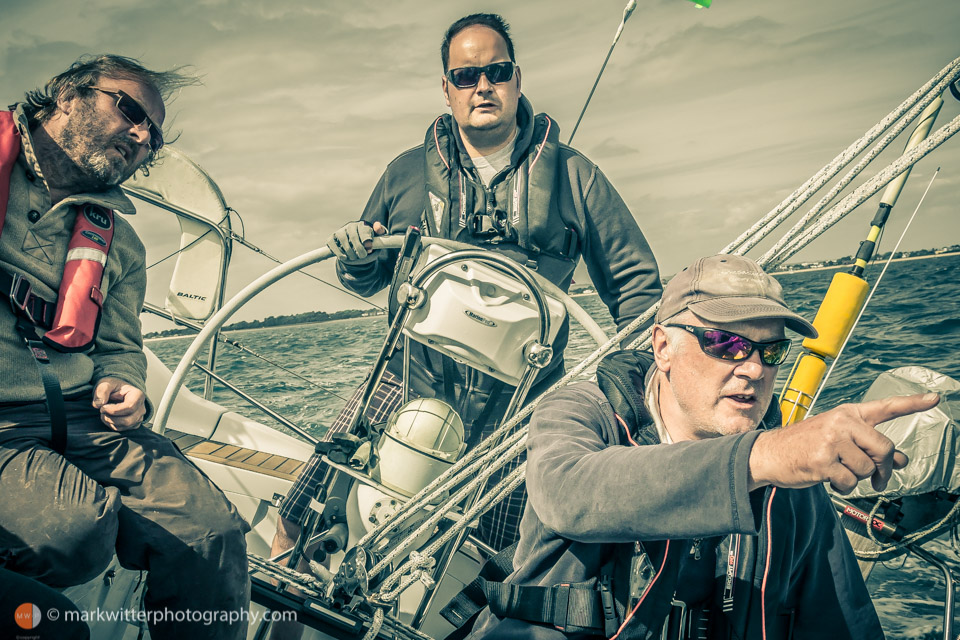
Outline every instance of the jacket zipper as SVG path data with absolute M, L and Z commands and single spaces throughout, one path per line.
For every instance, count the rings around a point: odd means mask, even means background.
M 772 487 L 766 497 L 764 508 L 764 521 L 766 525 L 766 535 L 761 538 L 760 543 L 761 552 L 757 557 L 764 557 L 764 571 L 761 586 L 761 627 L 763 640 L 767 640 L 767 621 L 766 590 L 767 582 L 770 566 L 772 543 L 772 501 L 776 491 L 776 487 Z

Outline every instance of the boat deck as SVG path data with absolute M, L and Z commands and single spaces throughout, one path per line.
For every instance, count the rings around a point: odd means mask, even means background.
M 189 457 L 196 458 L 292 481 L 296 480 L 305 464 L 300 460 L 258 451 L 238 446 L 211 441 L 194 435 L 167 429 L 164 434 L 176 444 L 183 453 Z

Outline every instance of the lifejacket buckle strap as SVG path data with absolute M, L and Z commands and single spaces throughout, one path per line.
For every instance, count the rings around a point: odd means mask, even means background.
M 8 295 L 12 310 L 14 311 L 15 315 L 24 317 L 34 325 L 36 322 L 30 309 L 29 303 L 31 298 L 32 286 L 29 280 L 19 273 L 15 273 L 11 275 L 11 283 Z
M 51 304 L 34 293 L 30 280 L 21 274 L 13 273 L 0 269 L 0 290 L 6 289 L 11 309 L 16 317 L 25 319 L 31 324 L 47 330 L 51 327 L 56 310 L 55 304 Z
M 26 316 L 19 316 L 16 323 L 16 328 L 35 360 L 44 390 L 45 400 L 51 426 L 51 447 L 61 455 L 65 454 L 67 442 L 67 433 L 66 410 L 62 393 L 58 380 L 49 368 L 50 361 L 43 343 L 36 333 L 34 326 L 28 323 Z
M 716 635 L 712 633 L 710 608 L 705 606 L 696 606 L 692 607 L 681 601 L 674 599 L 671 603 L 671 609 L 664 624 L 661 634 L 661 640 L 708 640 Z
M 474 214 L 471 219 L 471 225 L 470 229 L 473 235 L 483 238 L 491 238 L 500 235 L 494 220 L 491 216 L 484 214 Z
M 611 589 L 611 578 L 607 575 L 603 575 L 600 579 L 598 585 L 603 616 L 604 635 L 609 638 L 615 634 L 619 626 L 613 595 Z

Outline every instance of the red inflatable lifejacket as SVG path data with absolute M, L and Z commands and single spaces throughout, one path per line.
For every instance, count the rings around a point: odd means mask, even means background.
M 101 290 L 102 278 L 114 231 L 114 212 L 93 204 L 75 205 L 76 219 L 69 243 L 53 321 L 47 329 L 42 341 L 59 351 L 66 352 L 85 351 L 93 345 L 101 317 L 103 298 Z M 11 112 L 0 111 L 0 234 L 3 228 L 9 196 L 11 171 L 20 153 L 19 134 Z

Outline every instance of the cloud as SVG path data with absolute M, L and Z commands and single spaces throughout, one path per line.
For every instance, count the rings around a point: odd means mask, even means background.
M 316 247 L 341 223 L 357 218 L 383 168 L 398 153 L 420 143 L 431 119 L 446 110 L 439 91 L 439 42 L 446 26 L 477 7 L 469 0 L 427 5 L 420 0 L 327 0 L 321 4 L 291 0 L 171 0 L 161 3 L 97 0 L 77 4 L 60 0 L 6 0 L 0 28 L 0 99 L 9 103 L 61 70 L 81 53 L 112 51 L 137 57 L 154 68 L 193 64 L 203 76 L 204 86 L 186 88 L 169 109 L 173 130 L 182 132 L 178 145 L 219 182 L 228 203 L 242 213 L 251 239 L 277 255 L 288 256 Z M 777 203 L 957 55 L 955 25 L 960 23 L 960 3 L 950 0 L 905 3 L 899 0 L 811 0 L 789 4 L 749 0 L 719 0 L 707 11 L 681 0 L 641 3 L 628 23 L 574 141 L 612 180 L 646 232 L 667 273 L 719 248 Z M 623 11 L 624 0 L 596 0 L 592 3 L 490 0 L 485 6 L 511 21 L 526 96 L 557 120 L 566 141 L 605 55 Z M 960 228 L 955 205 L 956 177 L 945 170 L 932 190 L 924 211 L 936 231 L 918 221 L 907 242 L 954 243 Z M 849 222 L 841 223 L 809 252 L 843 255 L 864 231 L 870 203 Z M 916 199 L 937 162 L 947 167 L 960 163 L 960 145 L 953 139 L 915 172 L 899 206 Z M 269 266 L 239 248 L 230 287 L 239 287 Z M 275 306 L 316 307 L 316 300 L 294 293 L 289 299 L 253 305 L 263 315 L 276 314 Z M 949 99 L 940 118 L 941 125 L 960 111 L 957 101 Z M 162 221 L 151 214 L 139 222 L 148 236 Z M 904 142 L 896 141 L 882 163 L 899 154 Z
M 599 144 L 591 148 L 591 156 L 600 159 L 635 154 L 640 151 L 635 147 L 621 143 L 613 138 L 606 138 Z

